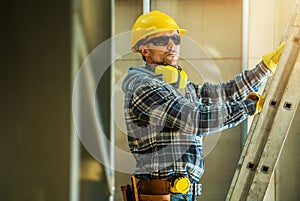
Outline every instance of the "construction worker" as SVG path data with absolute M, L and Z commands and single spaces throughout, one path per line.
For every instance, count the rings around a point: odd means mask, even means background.
M 248 116 L 260 113 L 264 99 L 257 92 L 259 88 L 275 70 L 283 49 L 283 45 L 273 52 L 264 55 L 262 60 L 254 69 L 245 71 L 226 83 L 220 83 L 216 84 L 206 83 L 202 86 L 192 83 L 185 72 L 178 64 L 181 41 L 181 36 L 186 33 L 186 29 L 181 29 L 171 17 L 159 11 L 153 11 L 142 15 L 138 18 L 132 28 L 132 51 L 140 53 L 145 62 L 144 66 L 130 68 L 126 77 L 123 82 L 122 87 L 125 94 L 125 119 L 130 150 L 136 160 L 135 176 L 138 180 L 138 194 L 143 195 L 161 195 L 170 194 L 170 200 L 196 200 L 196 196 L 202 193 L 199 181 L 204 172 L 204 160 L 202 146 L 203 136 L 214 133 L 236 126 Z

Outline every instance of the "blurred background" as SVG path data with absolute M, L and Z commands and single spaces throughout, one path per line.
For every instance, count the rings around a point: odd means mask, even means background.
M 154 0 L 150 1 L 134 0 L 56 0 L 48 1 L 26 0 L 1 1 L 0 11 L 1 19 L 1 116 L 0 123 L 1 127 L 0 152 L 1 159 L 0 172 L 0 201 L 91 201 L 122 200 L 120 186 L 130 182 L 130 173 L 131 161 L 114 155 L 115 147 L 128 158 L 128 150 L 125 131 L 122 122 L 122 94 L 120 84 L 129 67 L 135 65 L 143 65 L 140 56 L 130 52 L 129 41 L 124 41 L 125 50 L 109 66 L 100 80 L 95 93 L 97 122 L 105 132 L 95 143 L 96 151 L 79 140 L 78 133 L 82 129 L 73 122 L 72 97 L 75 82 L 82 65 L 89 54 L 110 38 L 129 32 L 137 17 L 148 9 L 154 10 L 158 9 L 172 16 L 181 27 L 188 30 L 187 37 L 203 48 L 217 69 L 219 81 L 227 81 L 245 69 L 254 67 L 261 59 L 262 54 L 272 51 L 277 47 L 284 32 L 296 0 Z M 237 164 L 251 119 L 246 123 L 218 134 L 210 136 L 203 141 L 209 144 L 206 148 L 206 171 L 202 179 L 203 193 L 199 200 L 220 201 L 225 199 Z M 300 130 L 300 113 L 298 109 L 265 200 L 288 201 L 295 201 L 300 199 L 300 160 L 299 156 Z M 190 67 L 187 60 L 196 62 L 204 58 L 194 56 L 181 58 L 181 66 L 186 67 L 192 81 L 202 84 L 205 80 L 205 75 L 192 73 L 202 66 Z M 116 52 L 113 46 L 107 48 L 108 57 L 114 58 Z M 129 166 L 129 171 L 113 168 L 115 164 Z M 110 163 L 105 165 L 94 156 L 97 151 L 100 158 Z M 107 146 L 102 142 L 106 140 L 113 143 L 112 147 Z M 107 67 L 99 65 L 102 69 Z

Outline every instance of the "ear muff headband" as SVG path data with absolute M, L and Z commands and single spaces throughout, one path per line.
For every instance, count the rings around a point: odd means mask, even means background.
M 188 80 L 188 77 L 185 71 L 181 69 L 180 70 L 174 67 L 175 66 L 170 66 L 158 65 L 157 67 L 156 65 L 155 72 L 157 74 L 162 74 L 163 76 L 164 81 L 168 83 L 173 85 L 178 88 L 185 88 L 186 85 Z

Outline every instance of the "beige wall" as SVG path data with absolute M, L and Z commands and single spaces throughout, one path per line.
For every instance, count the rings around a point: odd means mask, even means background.
M 152 0 L 152 10 L 157 9 L 167 13 L 173 17 L 181 27 L 188 30 L 187 35 L 189 39 L 194 41 L 207 52 L 219 72 L 222 81 L 226 81 L 234 76 L 241 71 L 242 33 L 242 1 L 238 0 L 187 0 L 183 1 L 177 0 L 168 0 L 162 1 Z M 203 185 L 203 194 L 200 199 L 203 200 L 224 200 L 237 164 L 241 149 L 241 125 L 220 133 L 209 137 L 204 140 L 209 144 L 204 147 L 207 155 L 205 159 L 206 171 L 201 181 Z M 265 1 L 257 0 L 250 1 L 249 46 L 249 68 L 253 67 L 260 61 L 262 54 L 273 50 L 279 42 L 286 24 L 290 17 L 289 13 L 294 4 L 295 0 L 267 0 Z M 287 145 L 283 152 L 275 178 L 269 191 L 267 200 L 295 200 L 299 194 L 296 189 L 299 184 L 299 175 L 296 169 L 300 164 L 297 154 L 296 143 L 300 140 L 296 135 L 300 133 L 298 123 L 293 123 L 292 130 Z M 142 11 L 142 4 L 138 1 L 122 0 L 124 1 L 116 1 L 116 33 L 118 34 L 129 31 L 136 18 Z M 140 57 L 132 53 L 128 53 L 117 61 L 115 75 L 116 83 L 118 86 L 120 81 L 130 66 L 142 64 Z M 205 75 L 201 74 L 201 66 L 192 66 L 185 61 L 190 60 L 201 63 L 202 57 L 193 56 L 189 57 L 181 58 L 180 64 L 190 72 L 190 79 L 201 84 L 205 79 Z M 124 150 L 128 150 L 125 140 L 124 129 L 121 125 L 117 130 L 117 145 Z M 117 193 L 116 198 L 120 197 L 118 190 L 119 186 L 129 181 L 129 174 L 117 173 Z M 181 51 L 189 51 L 186 48 L 184 43 Z M 193 75 L 195 70 L 200 71 L 200 75 Z M 218 144 L 214 147 L 215 141 Z M 300 122 L 298 118 L 295 122 Z M 290 172 L 294 174 L 287 174 Z

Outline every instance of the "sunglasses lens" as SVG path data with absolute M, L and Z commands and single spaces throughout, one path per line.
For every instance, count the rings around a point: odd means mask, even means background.
M 167 36 L 162 36 L 160 37 L 154 38 L 152 42 L 155 46 L 163 46 L 167 45 L 169 41 L 169 37 Z
M 179 45 L 181 43 L 181 39 L 180 36 L 176 35 L 172 35 L 174 36 L 162 36 L 151 39 L 144 44 L 146 44 L 151 43 L 156 46 L 166 46 L 169 42 L 170 38 L 174 43 L 175 45 Z
M 171 37 L 171 40 L 176 44 L 174 45 L 179 45 L 181 43 L 181 39 L 180 36 L 176 35 L 175 35 Z

